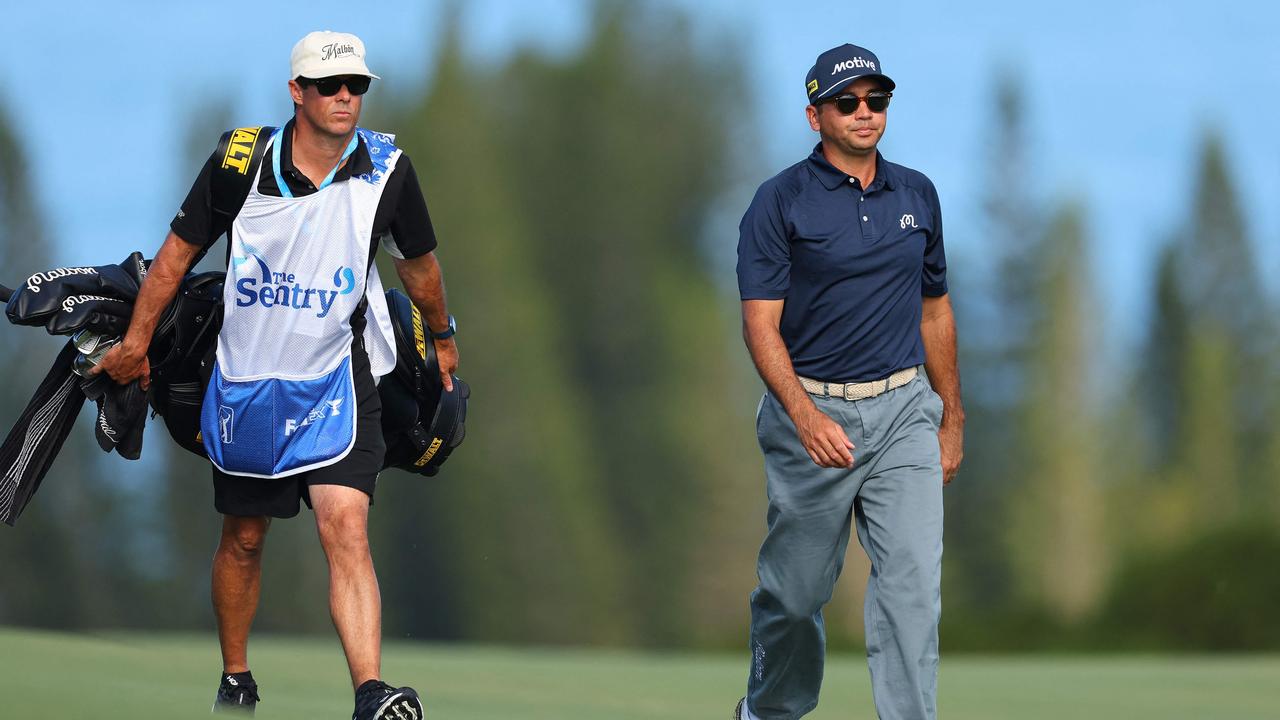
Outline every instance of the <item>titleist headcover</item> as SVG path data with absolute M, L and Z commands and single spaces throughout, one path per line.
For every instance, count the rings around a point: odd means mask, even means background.
M 393 372 L 382 378 L 378 386 L 383 408 L 382 417 L 383 433 L 387 446 L 384 467 L 394 467 L 427 476 L 436 476 L 440 467 L 465 437 L 465 419 L 470 389 L 466 383 L 453 375 L 453 392 L 443 391 L 434 345 L 427 337 L 421 316 L 408 297 L 398 290 L 392 288 L 384 294 L 396 336 L 397 364 Z

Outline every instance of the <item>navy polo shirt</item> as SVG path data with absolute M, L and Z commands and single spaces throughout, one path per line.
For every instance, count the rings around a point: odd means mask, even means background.
M 878 152 L 875 178 L 867 188 L 829 163 L 822 155 L 820 142 L 811 155 L 762 184 L 741 222 L 737 270 L 741 299 L 785 300 L 780 329 L 797 374 L 830 382 L 868 381 L 884 378 L 900 369 L 922 364 L 925 356 L 920 330 L 922 297 L 947 294 L 941 211 L 936 189 L 923 173 L 886 161 Z

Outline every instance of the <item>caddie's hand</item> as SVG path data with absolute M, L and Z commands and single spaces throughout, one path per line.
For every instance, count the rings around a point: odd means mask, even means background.
M 799 437 L 805 449 L 814 463 L 822 467 L 833 468 L 852 468 L 854 461 L 853 450 L 855 446 L 849 439 L 842 426 L 837 423 L 810 402 L 808 408 L 798 413 L 799 417 L 794 419 Z
M 963 425 L 955 422 L 949 423 L 944 421 L 939 430 L 938 434 L 941 453 L 941 461 L 943 472 L 943 486 L 950 484 L 955 477 L 963 457 Z
M 453 388 L 452 376 L 456 371 L 459 360 L 459 355 L 455 339 L 451 337 L 446 339 L 434 339 L 437 359 L 442 381 L 445 391 L 452 392 Z
M 143 390 L 149 389 L 150 381 L 150 369 L 145 347 L 138 349 L 125 341 L 110 348 L 98 364 L 89 370 L 90 375 L 96 375 L 104 371 L 116 382 L 123 385 L 139 379 Z

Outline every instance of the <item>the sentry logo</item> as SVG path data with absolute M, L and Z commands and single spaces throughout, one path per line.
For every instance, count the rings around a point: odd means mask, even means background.
M 323 404 L 311 410 L 306 417 L 300 422 L 290 418 L 286 419 L 284 433 L 287 438 L 300 428 L 321 420 L 327 417 L 334 417 L 340 415 L 340 409 L 343 399 L 327 400 Z
M 246 256 L 233 255 L 233 270 L 253 259 L 257 262 L 261 277 L 248 276 L 237 279 L 235 285 L 237 294 L 236 305 L 242 308 L 260 304 L 263 308 L 281 308 L 289 310 L 313 310 L 317 318 L 324 318 L 329 314 L 338 296 L 352 293 L 355 286 L 354 270 L 340 266 L 332 275 L 332 284 L 335 289 L 304 287 L 298 282 L 294 272 L 273 272 L 253 248 L 245 246 Z
M 833 75 L 838 74 L 847 70 L 859 68 L 870 68 L 873 72 L 877 70 L 875 62 L 859 57 L 854 58 L 836 63 L 831 74 Z

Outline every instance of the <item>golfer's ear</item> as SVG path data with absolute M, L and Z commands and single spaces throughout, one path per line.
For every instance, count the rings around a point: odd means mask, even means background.
M 818 114 L 821 110 L 816 106 L 811 104 L 806 107 L 806 115 L 809 123 L 812 130 L 817 131 L 821 130 L 818 118 Z

